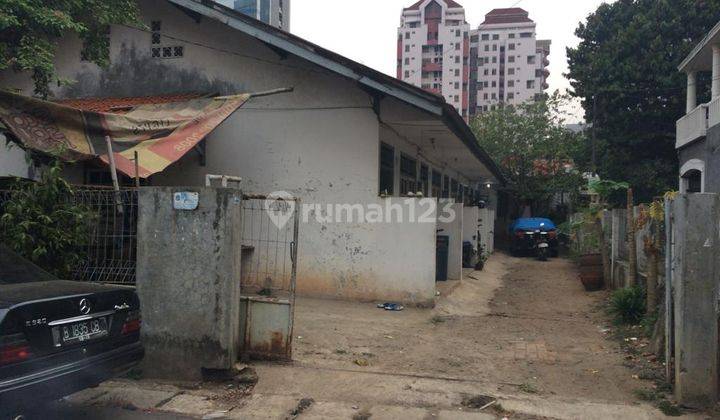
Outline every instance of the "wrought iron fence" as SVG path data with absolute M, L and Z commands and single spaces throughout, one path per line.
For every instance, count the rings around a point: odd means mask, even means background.
M 74 271 L 72 280 L 119 284 L 135 284 L 136 274 L 137 226 L 138 203 L 137 189 L 124 189 L 117 192 L 111 189 L 101 187 L 77 186 L 74 190 L 74 196 L 68 197 L 73 203 L 87 207 L 95 216 L 91 222 L 89 239 L 79 250 L 82 259 Z M 0 210 L 4 203 L 12 199 L 12 191 L 4 190 L 0 192 Z
M 243 294 L 265 294 L 277 297 L 288 297 L 294 295 L 296 264 L 295 258 L 298 233 L 298 217 L 299 209 L 293 208 L 298 205 L 295 199 L 279 200 L 272 200 L 266 204 L 266 196 L 245 195 L 243 199 L 241 238 L 242 245 L 241 284 Z

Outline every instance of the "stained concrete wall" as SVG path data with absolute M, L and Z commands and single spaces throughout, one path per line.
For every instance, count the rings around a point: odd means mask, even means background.
M 494 253 L 495 243 L 495 209 L 491 208 L 479 209 L 479 226 L 482 244 L 484 252 L 488 255 Z
M 685 194 L 677 196 L 672 205 L 673 228 L 672 233 L 673 243 L 671 264 L 674 313 L 675 393 L 679 403 L 690 406 L 709 406 L 718 401 L 718 295 L 720 279 L 720 232 L 718 222 L 720 218 L 720 196 L 716 194 Z
M 445 235 L 449 236 L 448 275 L 448 280 L 462 280 L 462 253 L 463 231 L 463 213 L 464 207 L 462 203 L 456 203 L 452 200 L 440 199 L 438 206 L 438 229 L 443 229 L 438 235 Z
M 143 311 L 142 340 L 147 353 L 142 367 L 145 374 L 151 377 L 185 378 L 191 380 L 200 378 L 201 368 L 228 369 L 237 361 L 240 339 L 240 250 L 241 194 L 238 190 L 203 188 L 167 188 L 147 187 L 139 191 L 138 232 L 137 288 Z M 199 193 L 199 207 L 195 210 L 175 210 L 173 206 L 173 193 L 178 191 L 191 191 Z
M 472 207 L 466 206 L 463 210 L 463 241 L 467 241 L 472 242 L 474 246 L 478 240 L 480 226 L 480 208 L 473 206 Z

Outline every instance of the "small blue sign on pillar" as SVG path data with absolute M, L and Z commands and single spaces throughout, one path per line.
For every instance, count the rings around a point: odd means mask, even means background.
M 197 209 L 199 204 L 199 193 L 195 192 L 175 192 L 173 196 L 173 206 L 175 210 L 181 210 L 188 211 Z

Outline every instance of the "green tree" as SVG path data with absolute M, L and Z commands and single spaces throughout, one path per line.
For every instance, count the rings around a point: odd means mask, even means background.
M 35 93 L 45 98 L 50 94 L 50 85 L 54 82 L 62 82 L 56 76 L 54 62 L 58 39 L 73 33 L 80 37 L 83 43 L 82 55 L 84 59 L 94 62 L 101 66 L 107 66 L 109 59 L 109 24 L 135 24 L 139 22 L 136 0 L 1 0 L 0 5 L 0 70 L 11 68 L 17 71 L 26 71 L 31 72 L 35 87 Z
M 601 178 L 624 180 L 630 182 L 639 201 L 650 201 L 652 197 L 677 186 L 677 156 L 674 146 L 676 121 L 685 113 L 685 78 L 676 68 L 692 49 L 717 22 L 720 12 L 720 0 L 620 0 L 611 4 L 603 4 L 578 27 L 575 33 L 581 40 L 577 48 L 568 48 L 569 66 L 568 77 L 574 90 L 573 95 L 581 98 L 587 121 L 593 123 L 596 133 L 596 169 Z M 704 94 L 708 79 L 702 79 L 699 91 Z
M 556 93 L 543 101 L 526 103 L 517 107 L 510 106 L 500 107 L 480 115 L 471 122 L 471 126 L 480 144 L 500 166 L 509 182 L 509 191 L 519 205 L 531 205 L 535 210 L 548 211 L 547 205 L 553 195 L 565 192 L 577 192 L 583 181 L 581 174 L 575 169 L 573 159 L 582 144 L 583 134 L 573 132 L 565 128 L 563 108 L 567 98 Z
M 73 190 L 61 176 L 62 167 L 58 160 L 45 167 L 40 183 L 19 180 L 11 190 L 9 199 L 0 210 L 0 241 L 21 255 L 29 259 L 46 270 L 62 278 L 67 278 L 81 259 L 80 246 L 88 242 L 90 227 L 95 216 L 87 207 L 73 203 Z

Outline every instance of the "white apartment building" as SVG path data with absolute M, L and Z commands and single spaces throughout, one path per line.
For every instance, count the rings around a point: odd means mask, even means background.
M 536 98 L 547 89 L 550 40 L 536 40 L 536 25 L 525 10 L 519 8 L 495 9 L 487 14 L 483 23 L 474 31 L 466 21 L 464 7 L 452 0 L 422 0 L 403 10 L 398 36 L 398 46 L 397 77 L 403 80 L 445 97 L 466 119 L 502 104 L 516 105 Z
M 519 8 L 508 9 L 494 9 L 486 15 L 485 20 L 471 37 L 471 48 L 473 58 L 477 56 L 476 67 L 472 65 L 475 61 L 471 62 L 471 74 L 476 75 L 471 80 L 476 83 L 471 90 L 471 94 L 477 93 L 477 100 L 471 100 L 471 114 L 486 111 L 500 104 L 516 105 L 535 99 L 548 88 L 547 81 L 551 40 L 536 40 L 536 24 L 530 19 L 527 11 Z M 472 104 L 477 106 L 474 112 Z
M 268 24 L 289 32 L 290 30 L 290 0 L 234 0 L 234 9 Z

